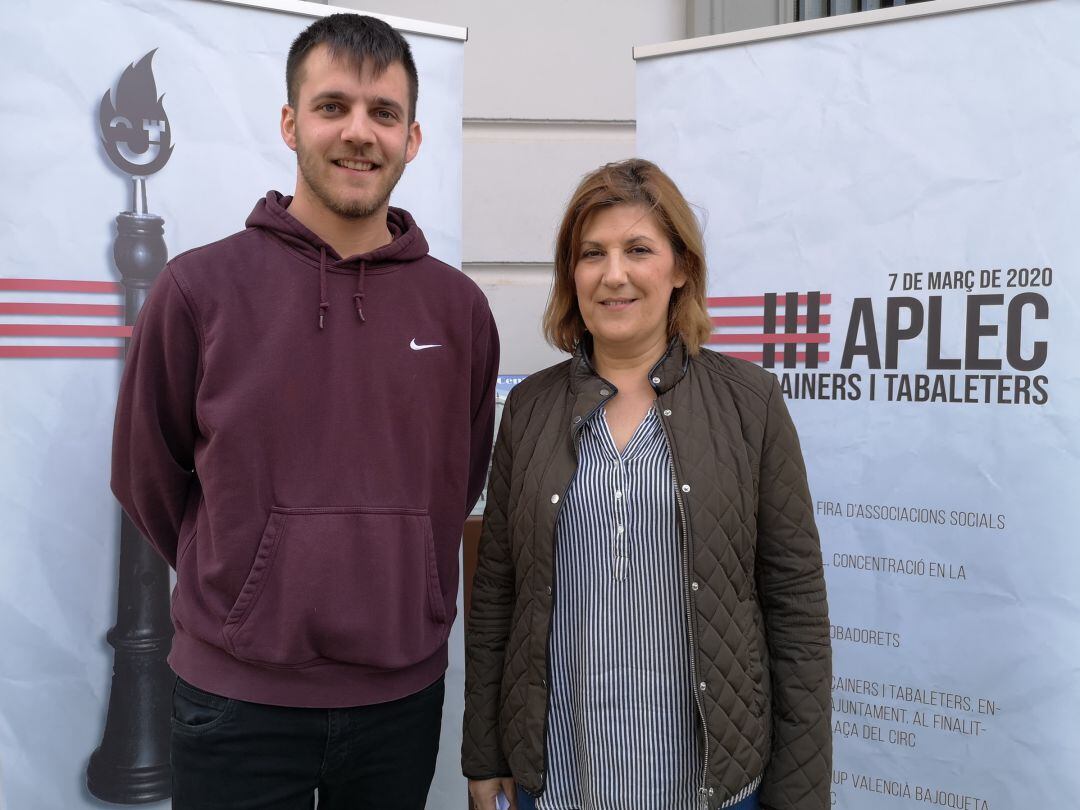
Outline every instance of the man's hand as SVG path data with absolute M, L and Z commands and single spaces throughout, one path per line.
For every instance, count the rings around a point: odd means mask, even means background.
M 513 779 L 508 777 L 483 780 L 469 780 L 469 791 L 475 810 L 498 810 L 497 797 L 500 793 L 506 797 L 510 810 L 517 810 L 516 795 L 516 787 Z

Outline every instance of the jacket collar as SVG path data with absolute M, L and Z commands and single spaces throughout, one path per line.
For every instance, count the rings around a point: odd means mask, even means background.
M 592 361 L 593 343 L 591 335 L 586 332 L 578 344 L 571 362 L 569 383 L 570 391 L 574 398 L 574 404 L 571 414 L 571 429 L 575 434 L 586 423 L 594 411 L 616 393 L 616 388 L 597 373 Z M 661 396 L 675 386 L 686 374 L 689 362 L 689 354 L 682 340 L 677 336 L 670 341 L 664 354 L 650 370 L 649 377 L 656 394 Z

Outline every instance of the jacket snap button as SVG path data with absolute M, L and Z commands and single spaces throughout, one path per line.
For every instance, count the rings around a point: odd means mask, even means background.
M 545 688 L 547 687 L 547 683 L 546 679 L 542 679 L 541 682 L 541 686 Z
M 710 787 L 709 789 L 708 787 L 708 794 L 710 797 L 714 795 L 714 789 Z
M 574 417 L 573 422 L 576 424 L 581 422 L 582 418 L 580 415 Z
M 703 681 L 699 683 L 699 688 L 702 692 L 706 690 L 706 683 Z
M 670 417 L 672 415 L 672 411 L 669 409 L 664 409 L 662 414 L 666 417 Z
M 549 595 L 551 595 L 552 591 L 552 587 L 550 585 L 546 587 L 546 593 Z
M 699 588 L 699 584 L 697 582 L 693 582 L 691 585 L 691 589 L 696 592 Z
M 661 379 L 658 377 L 653 377 L 652 376 L 651 381 L 654 385 L 658 385 L 661 383 Z
M 603 387 L 600 391 L 600 395 L 605 397 L 609 395 L 610 393 L 609 389 Z
M 688 493 L 692 490 L 689 484 L 683 484 L 681 488 L 681 489 L 684 493 Z
M 552 504 L 557 504 L 559 500 L 559 495 L 557 494 L 553 494 L 550 499 Z

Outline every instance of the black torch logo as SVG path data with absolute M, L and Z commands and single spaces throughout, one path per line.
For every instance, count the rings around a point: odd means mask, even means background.
M 112 163 L 123 172 L 132 176 L 134 197 L 132 210 L 138 212 L 141 195 L 142 213 L 146 213 L 145 177 L 161 170 L 172 155 L 171 129 L 163 104 L 164 94 L 158 96 L 151 64 L 156 48 L 125 69 L 117 84 L 115 95 L 108 89 L 102 98 L 99 115 L 103 146 Z
M 172 153 L 170 125 L 162 103 L 164 95 L 158 96 L 151 65 L 156 49 L 125 69 L 118 82 L 114 102 L 111 91 L 106 91 L 101 101 L 100 116 L 103 144 L 109 157 L 116 166 L 128 174 L 146 176 L 162 169 Z
M 169 614 L 169 569 L 126 514 L 121 513 L 116 623 L 105 637 L 114 649 L 113 674 L 102 742 L 89 758 L 86 786 L 95 797 L 112 803 L 131 804 L 160 801 L 170 794 L 169 730 L 172 688 L 175 678 L 166 662 L 173 630 Z M 172 154 L 171 127 L 156 89 L 151 63 L 155 50 L 123 70 L 114 94 L 107 90 L 102 99 L 99 118 L 102 144 L 111 163 L 132 178 L 132 208 L 117 215 L 113 255 L 125 292 L 125 323 L 133 325 L 151 286 L 167 262 L 163 219 L 147 210 L 146 177 L 162 169 Z

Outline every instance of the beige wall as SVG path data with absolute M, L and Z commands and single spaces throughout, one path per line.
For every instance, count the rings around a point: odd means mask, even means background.
M 634 76 L 632 46 L 680 39 L 686 35 L 686 0 L 650 0 L 634 4 L 619 0 L 512 2 L 498 0 L 335 0 L 335 4 L 362 10 L 464 26 L 469 30 L 465 61 L 463 188 L 463 270 L 481 285 L 490 300 L 502 337 L 502 374 L 530 373 L 563 357 L 542 342 L 538 327 L 550 284 L 550 265 L 554 232 L 565 203 L 582 174 L 603 163 L 634 155 Z M 423 87 L 418 115 L 423 122 Z
M 466 49 L 465 118 L 503 118 L 589 120 L 633 119 L 634 115 L 634 85 L 631 49 L 635 45 L 668 41 L 685 36 L 686 0 L 645 0 L 637 3 L 624 0 L 545 0 L 538 2 L 506 0 L 335 0 L 335 5 L 467 27 L 470 33 Z

